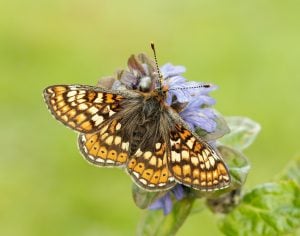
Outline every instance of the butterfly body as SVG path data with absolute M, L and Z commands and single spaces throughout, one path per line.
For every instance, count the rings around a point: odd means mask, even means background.
M 230 183 L 230 176 L 228 170 L 219 153 L 203 140 L 188 127 L 175 110 L 165 103 L 168 89 L 158 89 L 147 92 L 136 90 L 111 90 L 98 87 L 79 85 L 57 85 L 48 87 L 44 91 L 45 100 L 54 117 L 67 126 L 80 133 L 78 141 L 80 150 L 86 160 L 98 166 L 116 166 L 124 168 L 129 174 L 137 185 L 149 191 L 157 191 L 169 189 L 178 183 L 200 190 L 208 191 L 228 187 Z

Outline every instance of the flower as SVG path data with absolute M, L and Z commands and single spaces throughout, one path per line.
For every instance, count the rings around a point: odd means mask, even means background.
M 168 94 L 166 101 L 167 104 L 171 105 L 176 102 L 182 103 L 186 103 L 186 105 L 182 111 L 178 113 L 184 121 L 189 125 L 192 130 L 194 130 L 197 128 L 203 129 L 208 132 L 213 132 L 216 128 L 216 123 L 215 121 L 216 115 L 211 108 L 207 107 L 215 104 L 215 100 L 208 95 L 208 93 L 216 89 L 216 86 L 202 87 L 203 83 L 195 82 L 187 82 L 185 78 L 180 75 L 185 72 L 185 67 L 181 66 L 174 66 L 169 63 L 160 68 L 163 76 L 167 85 L 169 89 Z
M 163 209 L 165 215 L 169 214 L 171 212 L 173 204 L 172 203 L 171 193 L 174 195 L 177 201 L 181 200 L 185 195 L 182 185 L 180 185 L 178 184 L 168 192 L 162 197 L 153 203 L 148 209 L 154 210 L 159 209 Z
M 163 86 L 167 88 L 168 90 L 167 96 L 165 102 L 177 111 L 181 117 L 189 126 L 193 131 L 200 129 L 208 133 L 213 133 L 216 129 L 217 125 L 216 121 L 217 115 L 211 107 L 216 101 L 208 94 L 217 88 L 217 86 L 211 85 L 207 86 L 203 83 L 197 82 L 189 82 L 182 75 L 186 70 L 184 66 L 175 66 L 170 63 L 168 63 L 159 68 L 163 77 Z M 155 89 L 159 80 L 159 75 L 154 61 L 149 58 L 144 54 L 138 54 L 137 56 L 133 55 L 128 59 L 128 69 L 117 71 L 116 77 L 107 77 L 99 81 L 98 85 L 113 89 L 120 90 L 126 89 L 133 90 L 137 89 L 144 92 L 148 92 Z M 185 192 L 183 186 L 178 184 L 162 197 L 150 205 L 149 209 L 163 209 L 165 215 L 169 213 L 172 209 L 173 201 L 179 201 L 185 196 Z

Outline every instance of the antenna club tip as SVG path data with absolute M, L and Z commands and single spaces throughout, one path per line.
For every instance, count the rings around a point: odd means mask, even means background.
M 154 42 L 151 42 L 150 44 L 152 49 L 155 50 Z

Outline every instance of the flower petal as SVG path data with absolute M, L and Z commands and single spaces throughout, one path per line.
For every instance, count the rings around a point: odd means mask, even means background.
M 184 191 L 182 185 L 178 184 L 172 189 L 172 191 L 174 194 L 174 195 L 177 200 L 181 200 L 184 196 Z
M 171 212 L 173 205 L 171 198 L 169 193 L 164 196 L 166 197 L 163 197 L 164 203 L 164 209 L 163 207 L 164 215 L 170 214 L 169 213 Z
M 214 119 L 216 115 L 211 108 L 203 108 L 201 109 L 185 109 L 184 111 L 180 112 L 180 115 L 184 120 L 190 127 L 193 131 L 197 128 L 203 129 L 204 130 L 208 132 L 212 132 L 216 129 L 216 125 L 217 125 Z
M 171 77 L 182 74 L 183 73 L 187 70 L 186 69 L 184 66 L 175 66 L 170 63 L 168 63 L 164 65 L 160 68 L 162 74 L 165 79 Z
M 152 204 L 149 208 L 151 210 L 163 209 L 164 213 L 164 215 L 166 215 L 170 213 L 172 209 L 172 201 L 170 196 L 170 192 L 169 192 L 164 196 L 162 197 Z

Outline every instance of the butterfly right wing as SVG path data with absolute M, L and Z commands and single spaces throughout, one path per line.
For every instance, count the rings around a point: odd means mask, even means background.
M 56 85 L 48 87 L 44 91 L 44 97 L 49 109 L 56 119 L 63 123 L 65 125 L 81 133 L 92 133 L 100 129 L 102 123 L 108 120 L 116 113 L 123 109 L 121 102 L 130 96 L 135 96 L 135 94 L 128 95 L 129 92 L 114 91 L 102 88 L 82 85 Z
M 177 182 L 195 189 L 205 191 L 211 191 L 229 187 L 231 180 L 229 171 L 224 161 L 219 153 L 211 147 L 208 143 L 201 139 L 194 133 L 193 133 L 179 116 L 179 115 L 169 109 L 169 114 L 172 121 L 172 127 L 170 131 L 170 148 L 171 152 L 168 161 L 170 170 L 174 176 Z

